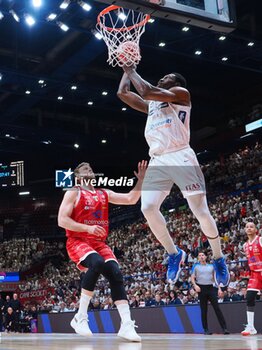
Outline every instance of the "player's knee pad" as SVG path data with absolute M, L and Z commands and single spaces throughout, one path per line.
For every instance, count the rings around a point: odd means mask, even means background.
M 105 265 L 103 274 L 108 280 L 110 284 L 111 292 L 112 297 L 113 301 L 122 300 L 127 300 L 127 298 L 125 290 L 123 281 L 123 277 L 118 265 L 115 261 L 108 261 Z
M 81 260 L 81 265 L 85 267 L 89 270 L 91 269 L 98 273 L 102 273 L 105 263 L 104 259 L 97 253 L 91 253 L 93 254 L 89 254 L 82 262 Z
M 84 289 L 89 291 L 93 291 L 95 287 L 95 285 L 99 277 L 99 276 L 103 271 L 103 270 L 105 263 L 104 259 L 98 254 L 94 253 L 89 255 L 81 262 L 81 265 L 88 268 L 88 270 L 84 275 L 82 279 L 81 287 Z
M 254 308 L 255 304 L 256 297 L 257 293 L 257 291 L 252 291 L 248 290 L 247 293 L 247 307 L 250 308 Z

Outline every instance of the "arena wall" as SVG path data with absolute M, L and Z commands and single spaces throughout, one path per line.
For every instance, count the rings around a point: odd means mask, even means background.
M 200 305 L 179 305 L 177 306 L 158 307 L 146 308 L 137 308 L 131 310 L 132 316 L 138 326 L 138 333 L 202 333 L 203 329 L 201 323 Z M 89 312 L 89 321 L 90 327 L 93 333 L 115 333 L 119 330 L 120 320 L 117 309 L 107 310 Z M 54 314 L 40 314 L 38 317 L 38 333 L 73 333 L 73 330 L 70 326 L 70 322 L 73 317 L 74 313 L 62 313 Z M 246 323 L 246 303 L 241 302 L 237 303 L 228 303 L 220 304 L 221 309 L 225 317 L 227 323 L 228 329 L 231 333 L 239 333 L 243 330 Z M 209 305 L 208 318 L 210 331 L 217 333 L 221 333 L 221 329 L 216 318 L 213 308 Z M 255 317 L 255 326 L 259 334 L 262 332 L 262 302 L 258 301 L 256 304 Z

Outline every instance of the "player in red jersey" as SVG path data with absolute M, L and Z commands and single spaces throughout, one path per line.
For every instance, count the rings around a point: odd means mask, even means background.
M 242 331 L 242 335 L 246 336 L 258 334 L 254 326 L 254 315 L 255 301 L 257 293 L 262 289 L 262 237 L 258 235 L 258 231 L 254 223 L 255 222 L 247 222 L 245 227 L 245 231 L 248 237 L 248 241 L 244 245 L 244 251 L 248 260 L 248 264 L 251 271 L 250 279 L 249 280 L 247 290 L 247 325 L 244 331 Z
M 71 322 L 71 326 L 75 329 L 76 333 L 85 336 L 93 335 L 88 325 L 87 311 L 98 277 L 102 274 L 109 280 L 112 297 L 120 315 L 121 321 L 121 327 L 117 335 L 130 341 L 141 341 L 140 337 L 135 330 L 135 322 L 131 320 L 130 311 L 124 286 L 123 279 L 116 257 L 110 248 L 105 242 L 108 235 L 109 228 L 108 213 L 108 203 L 127 205 L 134 204 L 139 200 L 141 193 L 141 188 L 147 166 L 147 162 L 143 161 L 138 164 L 138 172 L 134 172 L 138 180 L 136 186 L 128 193 L 117 193 L 110 190 L 100 189 L 94 188 L 91 183 L 95 176 L 92 169 L 88 163 L 82 163 L 73 171 L 78 180 L 84 179 L 89 184 L 82 186 L 78 186 L 66 192 L 63 200 L 59 208 L 58 221 L 59 226 L 66 229 L 67 243 L 66 245 L 69 257 L 76 263 L 78 268 L 82 271 L 86 271 L 82 279 L 80 303 L 78 312 Z

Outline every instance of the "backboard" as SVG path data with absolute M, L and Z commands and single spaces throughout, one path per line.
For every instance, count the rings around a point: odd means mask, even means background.
M 157 17 L 189 24 L 216 31 L 223 32 L 230 32 L 234 30 L 236 23 L 234 0 L 100 0 L 100 2 L 107 4 L 112 4 L 128 8 L 134 9 L 138 11 L 147 13 L 154 17 Z

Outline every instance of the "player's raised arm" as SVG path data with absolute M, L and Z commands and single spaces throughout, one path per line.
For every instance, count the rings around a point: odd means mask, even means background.
M 129 192 L 127 193 L 117 193 L 113 191 L 109 190 L 107 190 L 108 194 L 109 202 L 114 204 L 125 205 L 129 205 L 136 204 L 138 201 L 141 195 L 141 190 L 143 181 L 147 167 L 147 161 L 142 160 L 144 161 L 139 162 L 138 165 L 138 171 L 134 173 L 138 180 L 135 187 Z
M 164 84 L 165 88 L 158 87 L 154 86 L 142 78 L 136 71 L 135 66 L 128 67 L 124 66 L 123 68 L 128 77 L 143 100 L 151 100 L 165 102 L 169 102 L 176 103 L 182 105 L 189 106 L 191 105 L 189 92 L 186 88 L 179 86 L 174 86 L 176 77 L 173 73 L 174 79 L 172 83 L 172 73 L 160 80 L 170 79 L 170 83 Z
M 130 80 L 127 75 L 128 74 L 124 73 L 120 82 L 119 88 L 117 94 L 117 95 L 121 100 L 132 108 L 141 112 L 148 114 L 148 102 L 144 100 L 138 95 L 135 93 L 130 91 Z
M 97 236 L 102 236 L 105 234 L 105 230 L 103 227 L 96 225 L 92 225 L 92 226 L 76 222 L 76 221 L 71 218 L 75 202 L 77 198 L 78 191 L 76 190 L 70 190 L 65 193 L 65 194 L 62 202 L 59 209 L 58 218 L 58 226 L 68 230 L 79 232 L 86 232 L 89 234 Z

